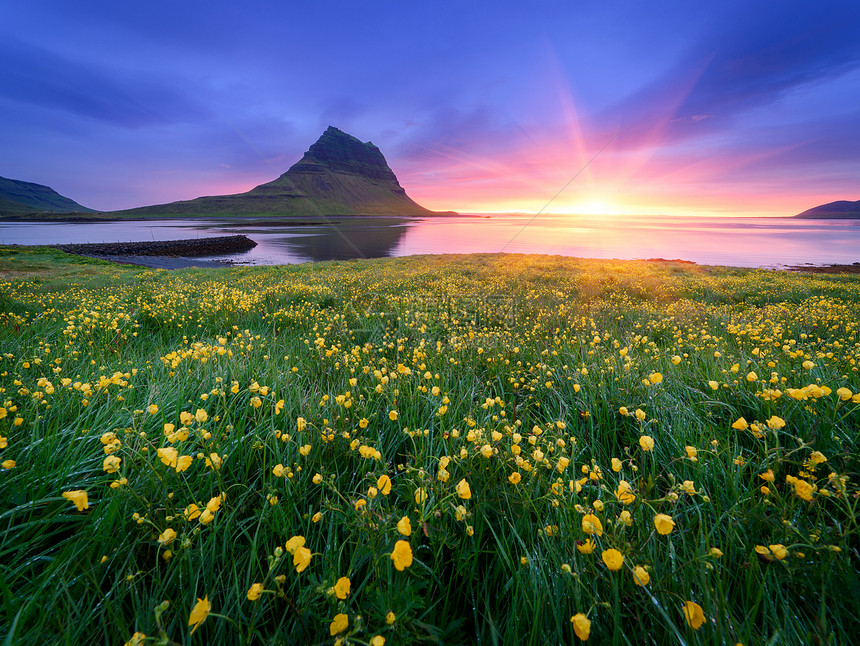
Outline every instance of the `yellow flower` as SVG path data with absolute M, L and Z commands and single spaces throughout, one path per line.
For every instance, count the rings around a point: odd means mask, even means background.
M 615 493 L 616 496 L 621 503 L 627 505 L 635 501 L 636 496 L 632 492 L 632 486 L 625 480 L 621 480 Z
M 464 478 L 457 483 L 456 488 L 458 495 L 461 499 L 471 499 L 472 495 L 469 484 Z
M 188 469 L 188 468 L 193 462 L 193 457 L 188 455 L 179 456 L 176 462 L 175 468 L 177 472 L 182 472 Z
M 804 480 L 798 479 L 794 479 L 793 483 L 795 494 L 802 499 L 806 501 L 811 501 L 813 496 L 814 489 L 809 483 Z
M 695 488 L 694 481 L 686 480 L 682 482 L 681 488 L 684 492 L 688 494 L 693 495 L 697 493 Z
M 414 494 L 414 498 L 417 505 L 422 505 L 425 500 L 427 499 L 427 495 L 426 491 L 422 488 L 417 488 Z
M 342 613 L 338 613 L 334 618 L 330 625 L 330 635 L 333 636 L 347 629 L 349 623 L 348 616 Z
M 377 483 L 377 487 L 385 496 L 389 495 L 392 487 L 392 485 L 390 477 L 386 475 L 383 475 L 378 478 Z
M 410 536 L 412 532 L 411 524 L 410 520 L 408 516 L 404 516 L 397 524 L 397 529 L 400 534 L 406 536 Z
M 788 555 L 788 550 L 781 544 L 768 545 L 770 550 L 777 559 L 781 560 L 785 559 Z
M 398 412 L 395 410 L 393 410 L 389 412 L 389 419 L 392 421 L 397 421 L 398 417 Z
M 577 542 L 576 549 L 581 553 L 587 555 L 591 554 L 596 549 L 596 545 L 593 539 L 589 538 L 584 542 Z
M 208 600 L 208 594 L 202 599 L 198 598 L 196 603 L 191 612 L 189 618 L 188 625 L 193 627 L 191 631 L 191 634 L 204 622 L 211 610 L 211 604 Z
M 713 390 L 717 390 L 719 387 L 719 383 L 716 381 L 712 380 L 708 382 L 709 387 Z
M 205 525 L 211 523 L 214 519 L 214 514 L 208 509 L 204 509 L 200 515 L 198 519 L 199 523 Z
M 847 401 L 853 398 L 853 394 L 850 389 L 843 387 L 840 388 L 835 392 L 841 401 Z
M 264 589 L 264 586 L 260 583 L 254 583 L 248 591 L 247 594 L 247 599 L 251 601 L 255 601 L 259 599 L 260 596 Z
M 595 534 L 598 536 L 602 536 L 603 532 L 603 527 L 601 522 L 594 514 L 586 514 L 583 518 L 581 523 L 583 532 L 589 535 Z
M 159 448 L 156 452 L 160 460 L 167 466 L 173 468 L 177 466 L 178 451 L 175 448 L 169 447 L 167 448 Z
M 298 417 L 296 421 L 297 423 L 297 430 L 300 432 L 304 431 L 306 427 L 306 422 L 305 418 L 301 417 Z
M 675 522 L 673 521 L 672 517 L 665 514 L 657 514 L 654 518 L 654 525 L 660 535 L 667 535 L 672 532 L 675 526 Z
M 619 413 L 622 415 L 627 416 L 629 413 L 628 409 L 626 407 L 622 406 L 619 409 Z
M 309 565 L 311 560 L 312 555 L 309 549 L 305 547 L 298 547 L 293 554 L 293 563 L 296 567 L 296 572 L 299 573 L 303 572 Z
M 624 558 L 620 551 L 612 548 L 603 551 L 601 556 L 608 569 L 612 571 L 616 571 L 622 568 Z
M 653 438 L 647 435 L 644 435 L 639 438 L 639 444 L 642 450 L 647 452 L 652 450 L 654 446 L 654 442 Z
M 731 425 L 733 429 L 741 431 L 748 430 L 749 426 L 748 422 L 746 421 L 744 417 L 740 417 Z
M 9 459 L 3 461 L 0 465 L 4 469 L 11 469 L 15 467 L 17 463 L 13 460 Z
M 89 508 L 87 491 L 82 490 L 75 490 L 62 493 L 62 497 L 73 503 L 79 511 L 83 511 Z M 4 462 L 4 468 L 6 468 Z
M 109 474 L 112 474 L 117 472 L 120 466 L 121 460 L 118 456 L 113 455 L 109 455 L 104 459 L 103 464 L 103 470 Z
M 388 625 L 392 625 L 396 621 L 396 617 L 394 613 L 390 611 L 386 614 L 386 624 Z
M 510 483 L 515 485 L 518 484 L 521 480 L 521 474 L 518 472 L 513 472 L 513 473 L 509 475 L 508 479 Z
M 644 421 L 646 417 L 646 413 L 642 410 L 637 408 L 635 412 L 635 415 L 638 421 Z
M 639 586 L 645 586 L 649 584 L 650 580 L 650 576 L 646 569 L 642 566 L 636 566 L 633 571 L 633 575 L 634 583 Z
M 775 476 L 772 470 L 773 469 L 768 469 L 766 472 L 759 475 L 760 478 L 768 482 L 772 482 L 775 480 Z
M 176 536 L 176 532 L 171 528 L 167 528 L 160 534 L 157 540 L 162 546 L 166 546 L 171 544 L 175 540 Z
M 695 447 L 687 445 L 689 446 L 685 446 L 685 451 L 689 459 L 694 462 L 698 461 L 697 454 L 697 450 Z
M 289 553 L 294 555 L 297 549 L 305 545 L 305 538 L 302 536 L 292 536 L 286 543 L 285 548 Z
M 351 589 L 351 583 L 348 577 L 339 578 L 334 587 L 334 591 L 337 598 L 342 600 L 346 598 L 350 593 Z
M 283 399 L 280 399 L 275 405 L 275 411 L 276 415 L 280 414 L 283 408 L 285 403 Z
M 398 571 L 402 571 L 406 568 L 411 566 L 413 561 L 413 554 L 410 544 L 404 540 L 398 540 L 395 544 L 394 549 L 391 554 L 391 559 L 393 562 L 395 567 Z
M 650 374 L 648 378 L 652 385 L 653 384 L 657 384 L 661 382 L 662 382 L 663 378 L 662 374 L 658 372 L 655 372 Z
M 575 635 L 582 641 L 587 641 L 590 635 L 591 621 L 582 613 L 578 613 L 570 618 L 573 625 Z
M 623 465 L 622 461 L 615 457 L 614 456 L 611 460 L 611 467 L 614 472 L 618 472 L 621 471 Z
M 711 547 L 708 551 L 709 556 L 710 556 L 714 558 L 721 558 L 723 555 L 723 551 L 716 547 Z
M 755 372 L 751 371 L 746 376 L 746 380 L 749 382 L 753 382 L 757 380 L 758 378 L 757 374 Z
M 194 417 L 197 422 L 202 423 L 206 422 L 208 420 L 208 416 L 207 412 L 203 409 L 197 409 Z
M 619 520 L 628 527 L 632 526 L 633 520 L 631 515 L 629 511 L 625 510 L 620 513 Z
M 193 520 L 201 516 L 201 512 L 196 504 L 192 503 L 185 509 L 183 513 L 187 520 Z
M 277 477 L 284 477 L 285 473 L 285 469 L 283 465 L 279 463 L 273 468 L 272 473 Z
M 685 601 L 683 608 L 684 615 L 689 626 L 696 630 L 698 630 L 705 621 L 703 610 L 698 604 L 690 601 Z
M 143 646 L 146 638 L 146 634 L 141 632 L 135 632 L 128 641 L 123 644 L 123 646 Z
M 370 646 L 384 646 L 385 642 L 386 641 L 384 637 L 380 635 L 377 635 L 370 639 Z
M 783 428 L 786 424 L 785 420 L 775 415 L 767 420 L 768 427 L 773 430 L 778 430 Z
M 153 404 L 147 407 L 147 412 L 151 415 L 153 415 L 157 413 L 159 409 L 157 405 Z
M 299 451 L 302 456 L 306 456 L 310 453 L 312 446 L 311 444 L 305 444 L 299 448 Z

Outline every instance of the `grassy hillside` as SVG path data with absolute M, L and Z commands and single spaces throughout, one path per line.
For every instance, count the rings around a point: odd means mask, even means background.
M 48 186 L 0 177 L 0 215 L 45 212 L 90 212 L 91 210 L 82 206 L 76 202 L 59 194 Z
M 51 251 L 7 248 L 0 251 L 0 629 L 10 643 L 333 643 L 375 644 L 444 643 L 784 644 L 851 643 L 860 627 L 858 564 L 860 441 L 860 278 L 650 263 L 513 255 L 436 256 L 237 269 L 164 271 L 112 266 Z

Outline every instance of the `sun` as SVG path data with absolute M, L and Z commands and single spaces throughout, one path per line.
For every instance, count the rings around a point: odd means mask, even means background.
M 563 206 L 563 212 L 573 214 L 596 215 L 616 215 L 620 213 L 617 207 L 611 201 L 604 198 L 591 198 L 578 201 L 569 202 Z M 552 210 L 558 212 L 562 212 L 561 208 L 557 207 Z

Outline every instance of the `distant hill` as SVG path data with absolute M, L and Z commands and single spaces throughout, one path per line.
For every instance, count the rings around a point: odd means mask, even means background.
M 436 213 L 419 205 L 407 196 L 380 150 L 370 142 L 365 143 L 335 127 L 329 127 L 296 164 L 275 180 L 258 186 L 245 193 L 230 195 L 202 197 L 196 199 L 118 211 L 112 214 L 124 216 L 170 215 L 229 215 L 274 214 L 308 216 L 371 215 L 401 215 L 412 216 L 431 215 Z
M 93 210 L 83 206 L 72 200 L 59 194 L 50 187 L 34 183 L 0 177 L 0 215 L 21 215 L 43 213 L 74 213 L 93 212 Z
M 815 219 L 860 219 L 860 200 L 856 201 L 849 201 L 844 200 L 833 202 L 812 208 L 794 216 L 798 218 Z

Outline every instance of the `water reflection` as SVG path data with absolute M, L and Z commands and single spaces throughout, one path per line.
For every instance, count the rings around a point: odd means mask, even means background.
M 85 223 L 0 223 L 0 244 L 51 244 L 81 242 L 109 242 L 182 239 L 243 233 L 259 244 L 247 253 L 214 257 L 249 264 L 287 264 L 307 261 L 448 253 L 534 253 L 599 258 L 675 258 L 706 264 L 758 267 L 804 264 L 849 264 L 860 260 L 860 221 L 797 220 L 792 218 L 595 216 L 546 214 L 538 217 L 515 215 L 495 215 L 488 219 L 483 217 L 380 218 L 370 217 L 340 217 L 325 225 L 310 221 L 187 220 L 133 221 Z

